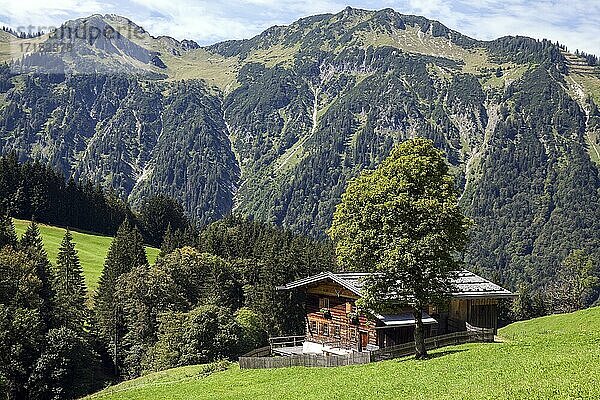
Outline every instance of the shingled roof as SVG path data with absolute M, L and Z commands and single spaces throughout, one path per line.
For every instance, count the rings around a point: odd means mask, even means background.
M 508 290 L 467 270 L 461 270 L 456 272 L 453 281 L 456 290 L 452 293 L 452 297 L 457 298 L 512 298 L 516 296 Z M 289 290 L 306 286 L 323 281 L 329 280 L 334 282 L 349 290 L 359 296 L 361 296 L 361 289 L 363 285 L 364 278 L 372 274 L 369 273 L 340 273 L 324 272 L 319 274 L 307 277 L 276 288 L 279 290 Z

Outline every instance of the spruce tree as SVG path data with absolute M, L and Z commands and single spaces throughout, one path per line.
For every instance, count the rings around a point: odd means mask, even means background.
M 17 243 L 17 237 L 13 223 L 11 217 L 6 213 L 2 213 L 0 216 L 0 249 L 6 246 L 16 247 Z
M 122 309 L 117 301 L 116 292 L 117 279 L 123 274 L 129 272 L 135 267 L 149 267 L 142 238 L 140 233 L 136 227 L 132 227 L 127 219 L 119 228 L 116 236 L 110 246 L 100 279 L 97 293 L 95 297 L 95 321 L 98 334 L 112 355 L 116 375 L 118 375 L 122 364 L 122 341 L 125 331 Z
M 76 249 L 70 231 L 67 229 L 59 249 L 54 277 L 54 289 L 56 293 L 56 313 L 58 325 L 66 327 L 75 331 L 79 331 L 83 328 L 86 318 L 87 313 L 86 300 L 86 290 L 82 267 L 81 267 Z
M 19 243 L 20 248 L 26 253 L 34 265 L 36 274 L 41 283 L 39 295 L 42 301 L 40 309 L 40 314 L 44 322 L 48 328 L 51 326 L 53 317 L 54 291 L 52 285 L 52 268 L 46 252 L 44 248 L 42 238 L 37 223 L 33 220 L 23 235 Z
M 163 240 L 161 246 L 161 250 L 159 256 L 163 257 L 172 252 L 177 248 L 177 241 L 175 235 L 172 230 L 170 222 L 165 232 Z
M 35 362 L 44 346 L 45 325 L 40 315 L 40 309 L 43 302 L 39 295 L 41 283 L 37 276 L 35 265 L 27 254 L 9 247 L 0 249 L 0 377 L 5 380 L 6 386 L 0 393 L 0 398 L 17 399 L 27 399 L 31 398 L 28 393 L 28 379 Z

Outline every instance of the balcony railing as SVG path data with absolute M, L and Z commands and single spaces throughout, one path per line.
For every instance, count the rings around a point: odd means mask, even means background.
M 273 337 L 269 338 L 269 343 L 271 348 L 292 347 L 302 346 L 302 345 L 305 340 L 305 336 L 296 335 L 298 336 L 291 336 Z

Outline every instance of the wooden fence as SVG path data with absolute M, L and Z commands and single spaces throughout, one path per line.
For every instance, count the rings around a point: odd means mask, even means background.
M 268 357 L 272 354 L 271 346 L 265 346 L 251 351 L 243 355 L 242 357 Z
M 269 338 L 269 343 L 272 348 L 289 347 L 301 346 L 305 340 L 305 336 L 301 335 L 296 336 L 292 336 L 274 337 Z
M 402 357 L 413 355 L 415 351 L 414 341 L 396 346 L 392 346 L 373 351 L 353 352 L 347 355 L 322 355 L 308 354 L 270 357 L 272 348 L 268 346 L 254 350 L 239 358 L 240 368 L 245 369 L 279 368 L 296 366 L 315 367 L 332 367 L 350 365 L 363 364 Z M 426 349 L 429 350 L 447 346 L 463 344 L 469 342 L 494 341 L 493 329 L 478 328 L 469 326 L 470 330 L 431 337 L 424 340 Z
M 480 332 L 464 331 L 436 336 L 425 339 L 425 346 L 427 350 L 448 346 L 480 341 L 489 341 L 489 334 Z M 371 362 L 373 362 L 402 357 L 413 355 L 415 352 L 415 346 L 414 342 L 394 346 L 392 346 L 370 352 L 371 356 Z M 490 340 L 493 341 L 493 333 Z
M 283 357 L 239 357 L 239 364 L 241 369 L 247 369 L 281 368 L 294 366 L 315 367 L 333 367 L 350 365 L 365 364 L 371 362 L 370 352 L 354 352 L 347 355 L 320 355 L 306 354 Z
M 467 323 L 465 325 L 468 332 L 469 332 L 476 335 L 477 336 L 477 340 L 487 342 L 492 342 L 494 341 L 495 329 L 491 328 L 482 328 L 470 325 L 471 324 Z

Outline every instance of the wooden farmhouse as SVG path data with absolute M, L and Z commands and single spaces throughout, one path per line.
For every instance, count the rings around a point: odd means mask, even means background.
M 362 273 L 337 273 L 325 272 L 277 287 L 281 290 L 303 290 L 306 295 L 306 328 L 302 351 L 296 350 L 297 353 L 308 353 L 339 352 L 371 350 L 407 343 L 414 340 L 414 317 L 409 309 L 400 310 L 392 315 L 385 315 L 369 312 L 358 312 L 355 302 L 360 298 L 363 278 L 369 274 Z M 423 315 L 426 337 L 479 328 L 497 329 L 497 304 L 500 299 L 510 299 L 515 297 L 511 292 L 467 270 L 457 272 L 454 282 L 455 291 L 448 303 L 442 306 L 430 305 Z

